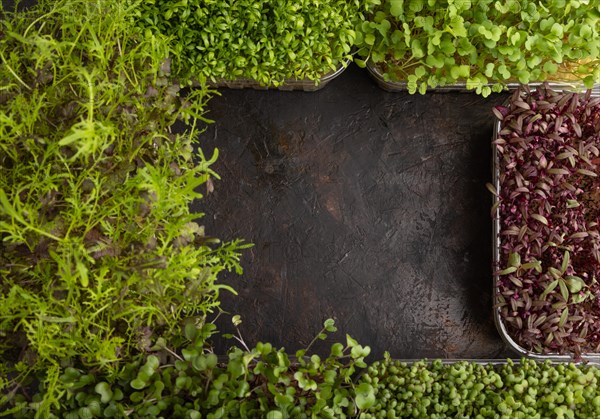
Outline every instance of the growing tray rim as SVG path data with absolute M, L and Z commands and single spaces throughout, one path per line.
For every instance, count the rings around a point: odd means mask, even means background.
M 347 59 L 340 61 L 335 71 L 331 71 L 325 74 L 319 80 L 301 79 L 285 79 L 280 86 L 264 85 L 254 79 L 243 78 L 231 79 L 233 80 L 219 78 L 214 81 L 207 80 L 207 84 L 211 87 L 216 88 L 242 89 L 249 88 L 257 90 L 301 91 L 310 92 L 321 90 L 332 80 L 337 77 L 351 64 L 351 60 Z
M 379 70 L 376 64 L 368 60 L 366 67 L 369 73 L 375 80 L 379 87 L 389 92 L 404 92 L 408 90 L 407 81 L 400 81 L 394 82 L 385 80 L 383 75 Z M 573 81 L 574 82 L 562 81 L 548 81 L 544 82 L 532 82 L 527 85 L 533 88 L 546 84 L 554 90 L 559 90 L 572 89 L 576 91 L 583 91 L 587 90 L 581 82 Z M 434 88 L 428 87 L 428 89 L 437 92 L 454 92 L 473 93 L 475 89 L 466 89 L 466 82 L 458 82 L 443 86 L 439 86 Z M 513 91 L 520 87 L 520 83 L 511 82 L 506 84 L 504 91 Z M 596 84 L 592 90 L 596 93 L 600 95 L 600 84 Z M 484 86 L 492 87 L 495 83 L 488 83 Z
M 429 365 L 435 361 L 439 361 L 444 365 L 452 365 L 461 362 L 466 362 L 481 365 L 491 365 L 498 366 L 507 365 L 509 361 L 517 365 L 524 359 L 541 363 L 549 361 L 551 365 L 563 365 L 565 364 L 564 360 L 546 359 L 537 359 L 530 357 L 524 357 L 512 358 L 508 357 L 504 358 L 450 358 L 430 357 L 414 359 L 400 358 L 390 357 L 391 361 L 404 363 L 408 365 L 412 365 L 418 362 L 425 362 Z M 578 366 L 588 366 L 600 367 L 600 360 L 592 359 L 583 359 L 579 360 L 569 359 L 568 362 Z M 384 361 L 385 357 L 369 363 L 372 364 L 379 361 Z
M 493 294 L 493 316 L 496 327 L 502 339 L 510 349 L 524 357 L 541 361 L 549 360 L 553 362 L 575 362 L 575 354 L 560 354 L 554 353 L 546 354 L 542 354 L 525 349 L 512 339 L 508 332 L 506 327 L 502 320 L 499 307 L 496 307 L 497 297 L 497 284 L 499 277 L 498 272 L 500 261 L 500 250 L 501 246 L 500 235 L 500 209 L 498 205 L 494 213 L 492 225 L 493 271 L 493 286 L 492 290 Z M 494 117 L 494 125 L 492 143 L 492 162 L 493 184 L 498 194 L 500 191 L 500 169 L 499 154 L 494 144 L 498 137 L 501 127 L 500 121 Z M 576 359 L 579 359 L 596 364 L 600 364 L 600 353 L 584 353 Z M 596 86 L 592 91 L 591 97 L 600 97 L 600 86 Z M 498 197 L 494 195 L 493 200 L 494 205 L 498 202 Z M 504 101 L 504 105 L 510 104 L 510 97 Z M 551 89 L 552 84 L 548 84 Z

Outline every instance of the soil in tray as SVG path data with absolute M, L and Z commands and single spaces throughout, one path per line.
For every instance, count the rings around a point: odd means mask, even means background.
M 220 159 L 213 167 L 224 179 L 215 182 L 215 190 L 192 208 L 208 215 L 202 220 L 208 234 L 227 239 L 242 237 L 256 245 L 243 256 L 244 276 L 227 275 L 227 281 L 240 295 L 222 294 L 222 309 L 242 316 L 241 332 L 249 344 L 264 340 L 292 351 L 308 344 L 326 317 L 337 318 L 340 340 L 347 333 L 371 347 L 377 359 L 388 349 L 395 358 L 493 358 L 511 356 L 496 332 L 492 316 L 492 297 L 490 196 L 484 185 L 491 180 L 490 148 L 493 127 L 492 106 L 503 102 L 507 95 L 493 95 L 485 99 L 473 94 L 429 93 L 425 96 L 386 92 L 378 88 L 365 71 L 352 66 L 320 92 L 311 93 L 222 89 L 222 96 L 211 99 L 209 117 L 217 122 L 209 126 L 200 143 L 205 150 L 220 149 Z M 220 324 L 221 330 L 232 330 L 226 319 Z M 217 349 L 223 350 L 226 343 L 218 342 Z M 325 344 L 316 348 L 325 355 Z

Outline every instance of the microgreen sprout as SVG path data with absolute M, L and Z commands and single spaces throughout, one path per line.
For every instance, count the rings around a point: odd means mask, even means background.
M 533 92 L 526 88 L 514 92 L 507 106 L 496 106 L 494 113 L 500 122 L 498 136 L 494 143 L 499 164 L 499 184 L 494 211 L 499 210 L 500 259 L 497 274 L 497 303 L 503 321 L 515 341 L 526 349 L 541 353 L 598 353 L 600 349 L 600 263 L 599 200 L 600 126 L 600 98 L 592 96 L 590 90 L 585 94 L 555 92 L 544 85 Z
M 538 417 L 571 418 L 579 417 L 584 418 L 598 417 L 600 413 L 600 371 L 597 367 L 573 364 L 554 364 L 525 359 L 518 362 L 511 360 L 493 362 L 463 361 L 444 362 L 440 360 L 422 360 L 407 362 L 391 359 L 387 353 L 384 360 L 374 362 L 360 378 L 357 387 L 366 384 L 372 385 L 372 396 L 368 403 L 362 408 L 358 417 L 362 419 L 379 418 L 444 418 L 455 417 L 484 418 L 491 417 L 532 418 Z
M 299 80 L 306 79 L 318 81 L 321 77 L 343 65 L 351 58 L 351 49 L 355 36 L 354 25 L 359 20 L 366 5 L 374 1 L 352 0 L 285 0 L 281 1 L 261 0 L 215 1 L 191 0 L 176 2 L 164 0 L 142 3 L 138 11 L 138 23 L 155 32 L 171 37 L 171 52 L 173 59 L 173 71 L 181 80 L 192 79 L 199 81 L 249 79 L 264 85 L 281 85 L 286 79 Z
M 0 24 L 0 154 L 0 406 L 25 396 L 35 377 L 46 390 L 36 412 L 44 418 L 65 393 L 58 378 L 66 368 L 85 366 L 113 377 L 123 359 L 146 351 L 149 340 L 176 331 L 183 319 L 212 312 L 219 305 L 219 291 L 233 289 L 216 281 L 223 270 L 240 271 L 240 241 L 213 244 L 196 221 L 202 215 L 189 213 L 189 202 L 202 197 L 198 188 L 217 174 L 210 170 L 219 153 L 192 153 L 198 132 L 195 120 L 202 117 L 210 92 L 202 87 L 182 97 L 169 77 L 167 40 L 136 27 L 132 22 L 137 5 L 114 1 L 43 0 L 27 11 L 8 12 Z M 174 134 L 170 128 L 179 120 L 189 125 L 185 134 Z
M 237 337 L 242 346 L 232 346 L 226 356 L 216 356 L 210 345 L 210 339 L 217 332 L 214 323 L 188 321 L 180 333 L 173 333 L 168 341 L 161 337 L 148 348 L 149 353 L 136 355 L 124 362 L 118 374 L 111 376 L 104 373 L 81 368 L 67 367 L 57 379 L 67 395 L 53 411 L 54 417 L 78 418 L 87 417 L 112 417 L 233 418 L 237 417 L 260 418 L 318 417 L 333 418 L 353 417 L 357 408 L 364 405 L 366 395 L 373 392 L 373 385 L 364 382 L 356 390 L 353 379 L 356 373 L 366 368 L 365 357 L 369 355 L 370 349 L 360 345 L 348 335 L 345 343 L 332 343 L 329 356 L 323 358 L 309 352 L 311 347 L 301 350 L 296 358 L 288 356 L 284 348 L 276 348 L 272 344 L 259 342 L 253 346 L 247 345 L 238 333 Z M 36 403 L 23 401 L 14 412 L 14 418 L 30 418 L 37 408 Z M 324 340 L 335 328 L 333 320 L 327 320 L 315 340 Z M 46 390 L 43 386 L 40 393 Z
M 453 0 L 382 0 L 381 5 L 372 7 L 367 19 L 356 26 L 357 63 L 363 67 L 368 60 L 379 69 L 387 82 L 407 81 L 409 93 L 425 93 L 427 89 L 463 82 L 467 88 L 485 96 L 500 91 L 510 82 L 527 83 L 552 79 L 560 81 L 577 80 L 589 87 L 600 80 L 600 41 L 598 21 L 600 10 L 599 2 L 561 1 L 540 2 L 527 0 L 498 1 L 494 0 L 463 1 Z

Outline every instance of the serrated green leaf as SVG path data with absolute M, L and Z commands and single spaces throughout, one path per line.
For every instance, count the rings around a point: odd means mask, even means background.
M 414 73 L 415 77 L 417 78 L 421 78 L 426 75 L 427 71 L 425 67 L 423 66 L 419 66 L 415 68 Z

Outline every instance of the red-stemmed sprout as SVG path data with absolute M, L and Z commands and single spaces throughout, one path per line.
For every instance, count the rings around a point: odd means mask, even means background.
M 600 259 L 600 135 L 600 98 L 592 96 L 590 91 L 584 94 L 555 92 L 546 85 L 531 91 L 526 86 L 514 92 L 507 106 L 497 106 L 492 110 L 501 123 L 495 144 L 499 165 L 499 187 L 494 212 L 498 208 L 500 245 L 496 301 L 503 321 L 511 337 L 524 348 L 539 353 L 570 354 L 600 353 Z

